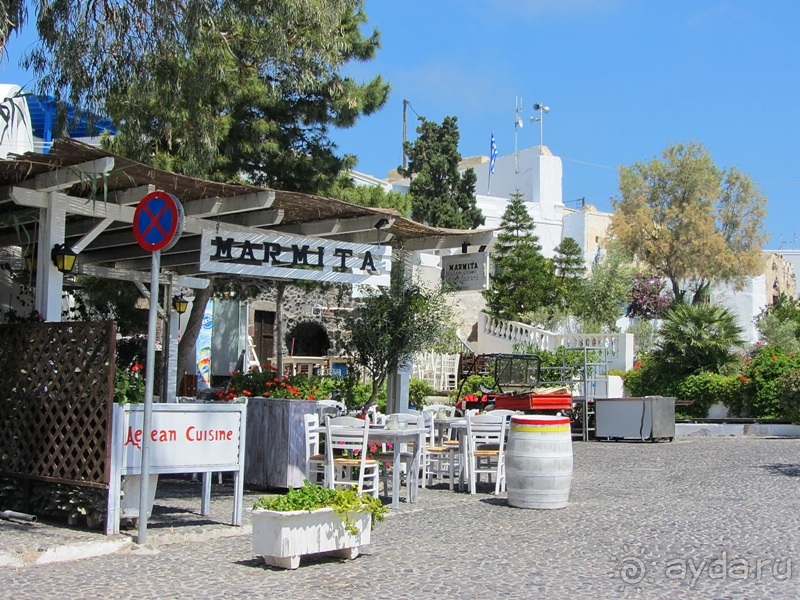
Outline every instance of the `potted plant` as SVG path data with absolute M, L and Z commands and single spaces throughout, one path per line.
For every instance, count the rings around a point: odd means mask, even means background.
M 145 392 L 145 382 L 143 376 L 144 364 L 135 363 L 126 368 L 116 367 L 114 383 L 114 402 L 120 404 L 140 404 L 144 402 Z M 139 511 L 141 475 L 128 475 L 123 477 L 121 485 L 120 518 L 136 521 L 139 517 Z M 148 517 L 151 515 L 158 481 L 158 474 L 150 474 L 149 479 L 149 493 L 147 501 Z
M 370 533 L 376 522 L 383 521 L 387 510 L 378 498 L 365 494 L 358 494 L 355 488 L 337 490 L 321 487 L 306 481 L 302 488 L 292 488 L 284 495 L 259 498 L 254 505 L 252 514 L 253 552 L 264 557 L 266 565 L 295 570 L 299 565 L 300 556 L 309 554 L 326 553 L 350 559 L 358 557 L 359 547 L 370 543 Z
M 316 399 L 325 397 L 335 381 L 331 378 L 300 375 L 281 377 L 267 364 L 261 370 L 254 368 L 244 372 L 234 372 L 227 387 L 220 395 L 221 401 L 229 401 L 239 396 L 247 397 L 247 422 L 245 460 L 245 485 L 269 488 L 301 487 L 305 479 L 306 453 L 304 442 L 304 419 L 306 414 L 313 414 L 316 409 Z

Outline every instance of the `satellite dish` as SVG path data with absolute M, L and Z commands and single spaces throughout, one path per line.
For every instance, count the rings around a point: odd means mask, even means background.
M 524 123 L 523 123 L 522 119 L 518 116 L 516 116 L 515 119 L 515 125 L 519 127 L 519 128 L 523 128 Z

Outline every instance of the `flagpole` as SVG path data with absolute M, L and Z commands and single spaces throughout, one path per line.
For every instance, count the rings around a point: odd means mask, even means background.
M 487 195 L 490 195 L 491 176 L 494 172 L 497 154 L 496 142 L 495 141 L 494 133 L 492 130 L 490 141 L 490 153 L 488 174 L 487 183 Z

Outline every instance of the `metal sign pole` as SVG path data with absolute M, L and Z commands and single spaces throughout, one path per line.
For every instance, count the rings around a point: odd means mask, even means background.
M 160 257 L 160 250 L 152 251 L 148 328 L 148 343 L 147 350 L 144 409 L 142 433 L 141 479 L 140 488 L 138 534 L 137 544 L 144 545 L 146 541 L 150 467 L 150 457 L 155 359 L 155 346 L 158 312 Z

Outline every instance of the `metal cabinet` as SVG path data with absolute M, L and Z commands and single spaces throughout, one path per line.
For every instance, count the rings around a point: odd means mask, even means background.
M 645 397 L 615 398 L 595 398 L 596 433 L 595 438 L 638 439 L 643 441 L 661 439 L 673 439 L 675 434 L 675 397 L 649 396 Z

